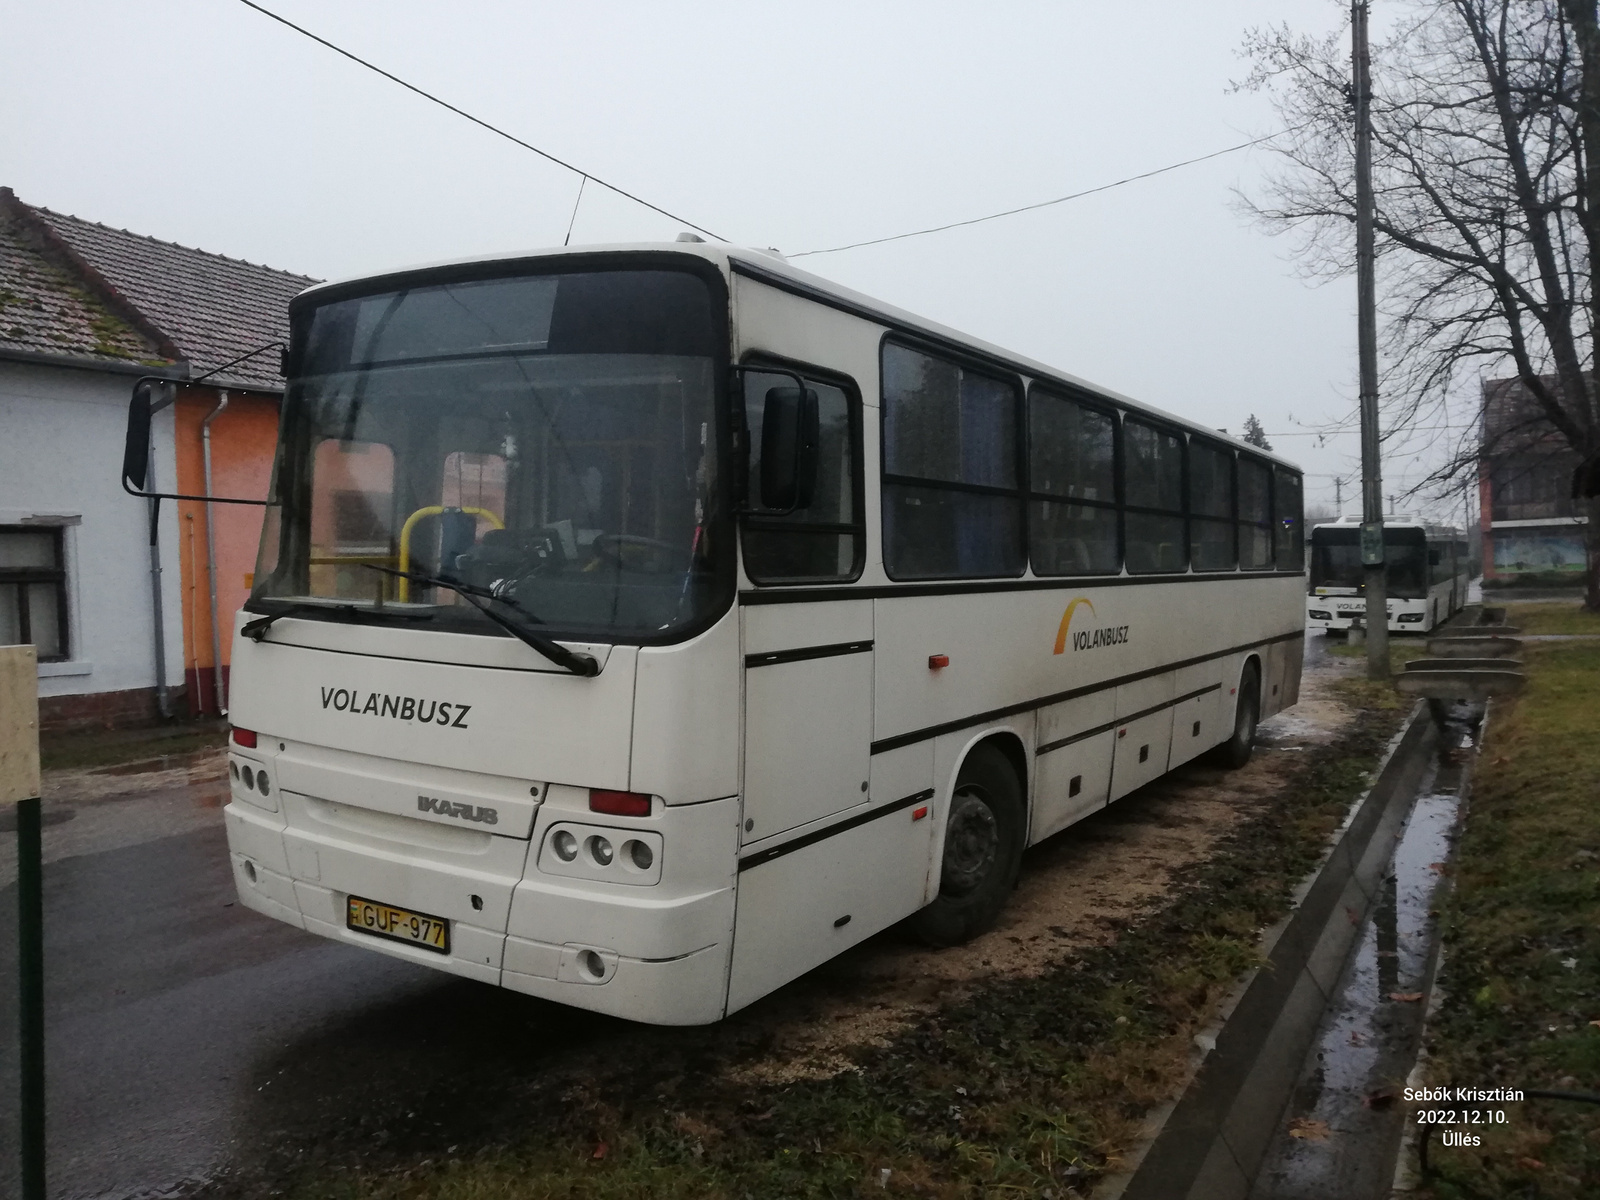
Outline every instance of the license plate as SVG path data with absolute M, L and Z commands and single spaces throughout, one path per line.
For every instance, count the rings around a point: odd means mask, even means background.
M 369 934 L 423 947 L 441 953 L 449 954 L 449 937 L 448 922 L 443 919 L 350 895 L 347 901 L 347 928 Z

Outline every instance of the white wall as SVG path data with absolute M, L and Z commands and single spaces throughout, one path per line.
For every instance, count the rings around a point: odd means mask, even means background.
M 12 525 L 42 518 L 65 518 L 70 663 L 40 664 L 40 696 L 115 691 L 153 686 L 156 682 L 148 544 L 148 503 L 126 494 L 119 483 L 127 407 L 135 376 L 0 361 L 0 524 Z M 162 504 L 160 528 L 167 683 L 175 689 L 184 683 L 175 505 Z M 167 491 L 174 488 L 172 413 L 170 409 L 155 418 L 155 485 Z

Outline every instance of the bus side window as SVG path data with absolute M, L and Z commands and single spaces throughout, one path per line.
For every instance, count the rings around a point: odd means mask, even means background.
M 1302 513 L 1302 483 L 1300 475 L 1283 467 L 1275 467 L 1275 517 L 1274 553 L 1277 570 L 1300 571 L 1304 569 L 1304 537 Z
M 1034 571 L 1041 576 L 1117 573 L 1121 564 L 1115 496 L 1115 419 L 1109 415 L 1035 386 L 1029 396 L 1030 458 L 1030 553 Z
M 1241 456 L 1238 462 L 1238 523 L 1240 566 L 1247 570 L 1265 570 L 1273 567 L 1273 529 L 1271 519 L 1271 486 L 1269 465 L 1252 458 Z
M 757 584 L 853 579 L 859 575 L 864 557 L 864 531 L 858 498 L 857 406 L 852 396 L 838 386 L 807 379 L 807 387 L 818 396 L 819 436 L 816 479 L 810 506 L 782 516 L 755 512 L 745 517 L 742 538 L 746 574 Z M 770 389 L 795 386 L 791 377 L 747 370 L 745 374 L 745 405 L 750 448 L 749 495 L 760 495 L 760 452 L 766 395 Z
M 1191 439 L 1189 450 L 1189 499 L 1191 558 L 1196 571 L 1232 571 L 1237 564 L 1234 512 L 1234 456 L 1230 450 Z
M 885 570 L 894 579 L 968 578 L 1021 575 L 1025 561 L 1022 500 L 1019 477 L 1019 389 L 1013 382 L 888 341 L 882 349 L 883 473 L 882 496 Z
M 1131 417 L 1123 422 L 1125 454 L 1125 518 L 1126 558 L 1129 574 L 1184 572 L 1188 560 L 1183 509 L 1183 438 Z

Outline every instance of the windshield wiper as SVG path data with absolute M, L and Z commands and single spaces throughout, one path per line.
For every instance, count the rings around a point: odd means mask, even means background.
M 332 605 L 313 603 L 293 603 L 284 608 L 246 623 L 240 630 L 240 634 L 256 642 L 262 641 L 273 623 L 283 617 L 310 614 L 315 614 L 344 623 L 363 623 L 377 613 L 388 620 L 424 621 L 433 620 L 433 613 L 411 613 L 393 610 L 363 608 L 348 604 Z
M 407 572 L 370 563 L 362 563 L 366 568 L 428 586 L 444 587 L 460 595 L 491 621 L 551 661 L 581 677 L 597 676 L 601 668 L 598 661 L 590 655 L 571 651 L 530 629 L 519 621 L 514 621 L 490 606 L 496 602 L 533 621 L 540 620 L 513 601 L 488 589 L 446 577 L 416 572 Z

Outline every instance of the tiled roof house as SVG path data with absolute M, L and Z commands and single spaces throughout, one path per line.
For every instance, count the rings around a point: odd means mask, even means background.
M 131 722 L 178 709 L 176 679 L 184 678 L 191 712 L 223 708 L 230 615 L 245 596 L 260 526 L 260 508 L 184 503 L 160 505 L 154 556 L 149 538 L 149 504 L 121 490 L 119 472 L 130 386 L 139 374 L 163 375 L 180 382 L 177 403 L 157 418 L 153 486 L 196 495 L 204 490 L 203 428 L 209 425 L 214 495 L 263 495 L 276 435 L 279 357 L 275 348 L 217 373 L 200 386 L 183 383 L 287 336 L 287 302 L 315 279 L 163 241 L 24 203 L 8 188 L 0 188 L 0 642 L 31 641 L 39 648 L 41 712 L 45 728 Z M 215 561 L 207 553 L 207 518 L 214 520 Z

